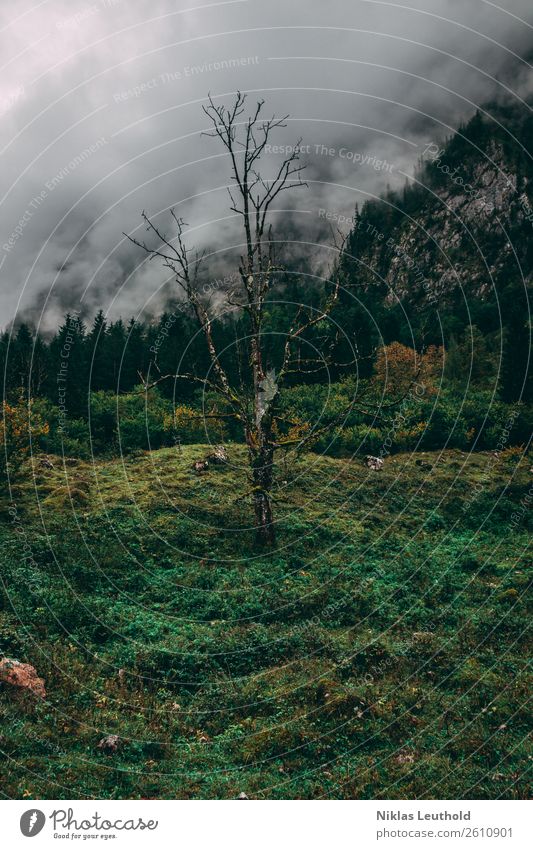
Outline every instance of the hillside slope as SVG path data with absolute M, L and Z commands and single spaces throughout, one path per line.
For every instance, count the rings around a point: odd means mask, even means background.
M 390 457 L 382 472 L 372 472 L 361 463 L 307 455 L 280 482 L 276 504 L 280 527 L 277 551 L 259 556 L 250 546 L 249 505 L 238 497 L 246 492 L 244 448 L 230 446 L 231 465 L 197 477 L 189 465 L 206 447 L 188 445 L 180 452 L 170 449 L 94 463 L 54 460 L 53 469 L 39 468 L 15 489 L 16 512 L 0 520 L 3 585 L 0 614 L 1 653 L 33 664 L 46 682 L 47 699 L 41 703 L 0 684 L 1 792 L 14 798 L 236 798 L 241 792 L 252 798 L 525 798 L 530 795 L 528 737 L 526 607 L 531 571 L 527 555 L 529 463 L 518 451 L 467 456 L 457 451 L 423 455 L 424 468 L 409 454 Z M 121 737 L 117 753 L 107 755 L 97 744 L 110 733 Z

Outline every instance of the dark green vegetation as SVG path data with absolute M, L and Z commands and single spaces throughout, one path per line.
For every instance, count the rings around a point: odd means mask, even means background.
M 1 793 L 14 798 L 234 798 L 244 791 L 250 798 L 525 798 L 530 795 L 531 750 L 528 746 L 527 597 L 531 563 L 527 556 L 530 461 L 514 450 L 465 456 L 457 450 L 413 456 L 400 453 L 388 459 L 382 472 L 371 472 L 358 460 L 341 460 L 309 454 L 287 470 L 277 491 L 278 549 L 267 556 L 252 553 L 248 506 L 237 497 L 246 490 L 243 447 L 229 447 L 232 464 L 196 477 L 189 464 L 207 450 L 200 446 L 133 454 L 123 460 L 72 461 L 22 476 L 12 492 L 18 513 L 11 522 L 5 500 L 0 528 L 4 580 L 0 618 L 0 653 L 32 663 L 46 680 L 46 703 L 0 687 Z M 115 755 L 96 749 L 100 738 L 117 733 L 124 743 Z

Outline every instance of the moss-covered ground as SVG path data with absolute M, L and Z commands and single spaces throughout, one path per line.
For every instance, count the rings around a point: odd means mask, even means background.
M 464 455 L 457 451 L 389 457 L 382 472 L 372 472 L 359 460 L 339 460 L 310 454 L 280 470 L 275 505 L 279 534 L 274 552 L 259 552 L 253 548 L 244 450 L 230 445 L 230 464 L 197 476 L 189 466 L 208 450 L 200 445 L 93 462 L 52 458 L 53 469 L 42 468 L 36 458 L 13 487 L 11 514 L 7 497 L 0 504 L 0 536 L 3 584 L 0 613 L 0 653 L 33 664 L 47 683 L 44 703 L 0 684 L 0 790 L 6 798 L 235 798 L 243 791 L 249 798 L 524 798 L 530 794 L 528 631 L 530 461 L 516 453 Z M 114 733 L 122 740 L 115 755 L 97 749 L 101 738 Z

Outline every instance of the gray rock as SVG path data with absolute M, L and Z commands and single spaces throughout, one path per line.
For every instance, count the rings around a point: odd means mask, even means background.
M 208 470 L 209 464 L 208 460 L 195 460 L 192 466 L 193 470 L 199 474 Z
M 97 748 L 104 752 L 106 754 L 115 754 L 118 750 L 121 745 L 121 741 L 118 735 L 108 735 L 100 740 Z
M 226 449 L 224 445 L 219 445 L 214 448 L 213 452 L 208 455 L 205 462 L 207 462 L 216 465 L 225 465 L 228 461 L 228 454 Z

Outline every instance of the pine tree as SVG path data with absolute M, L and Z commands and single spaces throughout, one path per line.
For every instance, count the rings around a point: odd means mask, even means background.
M 141 323 L 137 322 L 132 318 L 127 325 L 120 384 L 121 391 L 129 391 L 140 382 L 139 374 L 145 374 L 147 366 L 147 358 L 146 354 L 147 350 L 144 327 Z
M 47 383 L 48 395 L 54 403 L 65 408 L 65 415 L 67 419 L 78 418 L 87 415 L 89 391 L 85 326 L 78 316 L 67 313 L 63 322 L 50 345 L 50 366 Z
M 94 391 L 96 391 L 108 388 L 110 384 L 109 373 L 109 365 L 107 347 L 107 324 L 103 310 L 99 310 L 94 319 L 91 330 L 86 339 L 86 352 L 90 383 L 90 388 Z
M 528 317 L 529 312 L 525 303 L 525 292 L 517 288 L 506 297 L 507 304 L 506 315 L 507 322 L 503 334 L 503 345 L 500 375 L 500 395 L 503 401 L 510 403 L 521 401 L 529 404 L 533 399 L 533 383 L 531 371 L 531 323 Z

